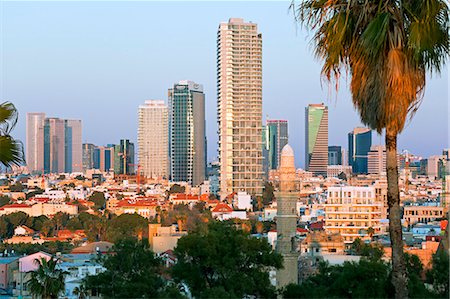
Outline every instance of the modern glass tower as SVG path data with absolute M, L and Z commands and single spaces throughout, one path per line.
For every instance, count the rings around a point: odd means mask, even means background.
M 169 136 L 170 144 L 169 148 L 170 156 L 170 176 L 172 181 L 180 181 L 187 182 L 194 186 L 200 185 L 206 179 L 206 146 L 205 123 L 205 95 L 203 91 L 203 86 L 191 81 L 181 81 L 173 86 L 168 92 L 169 98 Z
M 83 171 L 85 171 L 89 169 L 93 169 L 94 167 L 94 154 L 96 147 L 94 144 L 88 143 L 84 143 L 82 144 L 83 156 L 83 163 L 82 161 L 83 167 Z
M 224 22 L 219 25 L 217 36 L 217 91 L 220 175 L 220 192 L 222 198 L 233 192 L 243 191 L 253 195 L 262 194 L 263 176 L 262 133 L 262 35 L 258 32 L 257 25 L 239 18 L 231 18 L 228 22 Z
M 114 150 L 114 174 L 123 174 L 130 175 L 134 173 L 134 144 L 129 141 L 131 140 L 125 139 L 121 139 L 119 144 L 115 145 Z
M 269 169 L 274 170 L 278 168 L 280 161 L 280 155 L 281 151 L 286 144 L 288 144 L 288 120 L 267 120 L 266 128 L 268 137 L 267 143 L 268 141 L 269 161 Z
M 65 172 L 71 173 L 72 172 L 81 172 L 83 168 L 82 161 L 83 156 L 82 152 L 82 131 L 81 120 L 64 120 L 65 130 Z
M 139 120 L 138 131 L 138 154 L 139 164 L 141 167 L 141 174 L 149 178 L 161 178 L 168 179 L 169 175 L 169 140 L 168 117 L 168 106 L 161 100 L 147 100 L 144 105 L 139 105 L 138 116 Z
M 310 104 L 305 109 L 305 168 L 316 175 L 320 175 L 327 176 L 328 156 L 328 107 L 323 104 Z
M 33 173 L 42 172 L 44 168 L 44 128 L 45 113 L 27 113 L 26 130 L 26 159 L 28 170 Z
M 348 134 L 348 162 L 352 169 L 353 173 L 357 174 L 361 174 L 368 173 L 368 153 L 372 145 L 372 133 L 371 129 L 358 127 Z
M 328 165 L 343 165 L 342 162 L 342 150 L 341 146 L 329 146 L 328 149 Z

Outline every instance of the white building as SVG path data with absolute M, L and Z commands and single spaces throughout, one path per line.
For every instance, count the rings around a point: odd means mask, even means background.
M 383 202 L 377 200 L 375 188 L 371 187 L 340 186 L 338 187 L 329 187 L 327 191 L 327 199 L 324 205 L 325 213 L 325 221 L 324 230 L 341 234 L 344 239 L 344 243 L 348 245 L 352 243 L 357 238 L 368 239 L 371 233 L 375 234 L 380 232 L 381 228 L 380 222 L 383 208 Z
M 236 209 L 241 210 L 245 210 L 252 211 L 253 208 L 251 196 L 248 193 L 244 192 L 239 192 L 235 195 L 234 199 L 234 203 L 233 204 Z
M 169 154 L 168 108 L 164 101 L 160 100 L 147 100 L 144 105 L 139 106 L 138 116 L 139 120 L 138 127 L 138 153 L 139 163 L 141 167 L 141 173 L 145 176 L 151 178 L 168 178 L 169 172 Z
M 368 173 L 371 174 L 379 174 L 381 175 L 386 173 L 386 151 L 385 146 L 379 145 L 374 145 L 376 146 L 371 146 L 371 148 L 369 152 L 368 153 Z
M 337 177 L 342 173 L 344 173 L 348 179 L 352 173 L 352 166 L 336 165 L 328 165 L 327 168 L 327 177 Z

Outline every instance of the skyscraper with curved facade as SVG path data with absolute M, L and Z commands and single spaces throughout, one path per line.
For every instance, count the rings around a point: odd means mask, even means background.
M 263 176 L 262 135 L 262 35 L 258 32 L 257 25 L 238 18 L 231 18 L 228 22 L 224 22 L 219 25 L 217 36 L 217 86 L 219 138 L 220 186 L 221 198 L 233 192 L 244 191 L 253 195 L 262 194 Z

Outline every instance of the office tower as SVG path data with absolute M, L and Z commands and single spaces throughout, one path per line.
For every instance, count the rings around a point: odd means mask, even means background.
M 280 161 L 280 154 L 282 149 L 288 142 L 288 124 L 287 120 L 267 120 L 266 125 L 267 134 L 268 138 L 269 161 L 269 169 L 273 170 L 278 168 Z
M 94 152 L 96 148 L 97 147 L 93 144 L 89 143 L 84 143 L 82 144 L 83 156 L 83 162 L 82 160 L 83 167 L 83 171 L 85 171 L 89 169 L 93 169 L 94 167 Z
M 181 182 L 187 182 L 193 186 L 197 186 L 204 182 L 206 175 L 206 146 L 205 123 L 205 95 L 203 91 L 203 86 L 191 81 L 181 81 L 175 84 L 172 88 L 168 90 L 169 114 L 169 122 L 170 176 L 172 181 Z
M 434 179 L 438 178 L 439 176 L 439 163 L 440 161 L 445 159 L 445 156 L 437 155 L 433 155 L 435 156 L 430 156 L 427 160 L 427 167 L 426 172 L 428 177 Z
M 110 169 L 114 168 L 113 160 L 114 152 L 114 146 L 99 146 L 94 149 L 93 168 L 98 169 L 103 172 L 108 172 L 111 170 Z
M 386 151 L 385 146 L 379 145 L 374 145 L 376 146 L 371 146 L 370 150 L 368 153 L 367 163 L 368 165 L 368 169 L 367 173 L 372 174 L 386 174 Z
M 275 192 L 275 196 L 277 199 L 277 234 L 276 251 L 283 256 L 283 265 L 282 269 L 277 270 L 276 277 L 276 284 L 279 289 L 291 283 L 298 283 L 298 258 L 299 254 L 297 250 L 296 238 L 297 224 L 297 199 L 299 194 L 295 190 L 295 178 L 296 172 L 293 149 L 289 145 L 285 145 L 281 152 L 280 164 L 278 169 L 279 175 L 279 191 Z
M 324 205 L 325 215 L 325 222 L 324 226 L 325 230 L 334 233 L 338 233 L 342 235 L 346 246 L 348 249 L 357 237 L 363 240 L 370 240 L 368 229 L 373 228 L 375 234 L 381 233 L 381 219 L 383 212 L 383 203 L 376 193 L 375 187 L 372 186 L 368 187 L 344 186 L 342 187 L 329 187 L 327 191 L 327 201 Z
M 347 151 L 346 149 L 342 149 L 341 152 L 341 158 L 342 164 L 343 166 L 347 166 L 349 165 L 348 160 L 348 156 Z
M 352 166 L 353 173 L 359 174 L 368 173 L 367 156 L 372 144 L 372 131 L 367 128 L 362 128 L 358 127 L 348 134 L 348 161 L 350 166 Z
M 66 150 L 65 141 L 66 143 L 65 134 L 65 123 L 63 119 L 55 118 L 46 118 L 44 122 L 44 169 L 46 173 L 61 173 L 65 172 L 65 158 Z
M 245 23 L 243 19 L 231 18 L 228 23 L 221 23 L 218 30 L 217 45 L 217 68 L 219 145 L 220 178 L 221 198 L 233 192 L 244 191 L 253 195 L 262 193 L 263 176 L 262 161 L 262 42 L 262 36 L 257 30 L 257 25 L 253 23 Z
M 65 172 L 71 173 L 72 172 L 82 172 L 82 129 L 81 120 L 64 120 L 65 124 Z
M 342 150 L 341 146 L 328 146 L 328 165 L 342 165 Z
M 305 165 L 306 170 L 312 172 L 316 175 L 327 176 L 328 154 L 328 107 L 323 104 L 310 104 L 305 109 Z
M 119 144 L 114 146 L 114 174 L 123 174 L 130 175 L 134 173 L 134 144 L 127 139 L 121 139 Z
M 139 164 L 141 167 L 141 174 L 150 178 L 163 178 L 167 179 L 169 176 L 169 144 L 168 113 L 168 106 L 161 100 L 147 100 L 144 104 L 139 106 L 138 115 L 139 120 L 138 129 L 138 154 Z
M 31 173 L 36 172 L 42 172 L 44 168 L 44 129 L 43 129 L 45 117 L 45 113 L 27 113 L 26 130 L 26 161 L 28 169 Z

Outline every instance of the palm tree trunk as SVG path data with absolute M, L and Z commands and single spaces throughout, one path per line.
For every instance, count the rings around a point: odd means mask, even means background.
M 400 205 L 400 198 L 398 180 L 397 149 L 397 134 L 388 128 L 386 130 L 386 167 L 388 188 L 387 193 L 387 198 L 389 210 L 389 229 L 392 251 L 392 280 L 395 290 L 395 298 L 399 299 L 408 298 L 408 280 L 403 250 L 402 229 L 401 221 L 402 215 L 402 211 Z

